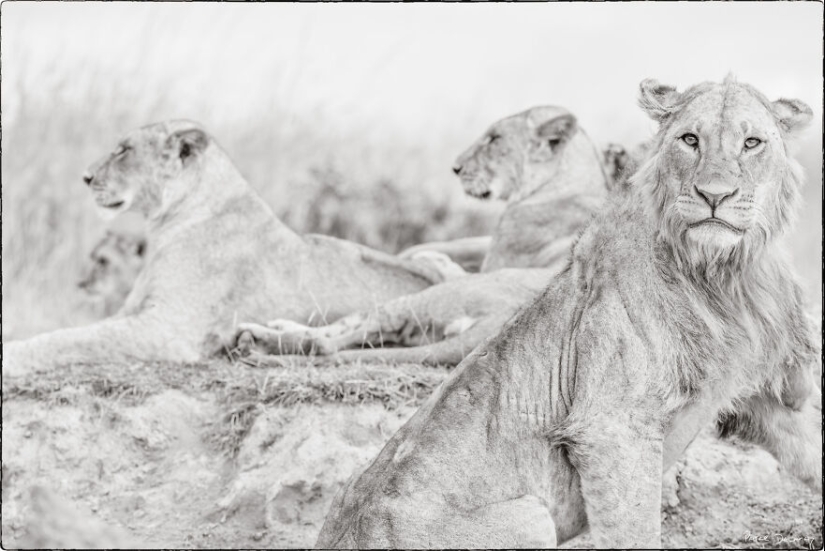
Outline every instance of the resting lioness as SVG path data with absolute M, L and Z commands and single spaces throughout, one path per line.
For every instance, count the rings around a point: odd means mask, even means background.
M 584 139 L 579 140 L 585 147 L 573 152 L 565 150 L 566 167 L 561 167 L 560 143 L 553 149 L 548 147 L 546 157 L 526 155 L 532 142 L 549 144 L 553 120 L 564 130 L 571 130 L 562 124 L 569 113 L 560 107 L 538 106 L 496 122 L 470 147 L 459 156 L 461 180 L 468 194 L 506 200 L 507 204 L 498 233 L 509 232 L 507 239 L 517 265 L 534 263 L 539 267 L 548 261 L 533 253 L 543 246 L 551 251 L 550 260 L 558 262 L 571 243 L 571 239 L 589 217 L 595 204 L 590 189 L 575 190 L 574 196 L 580 200 L 578 204 L 560 187 L 558 196 L 549 196 L 547 192 L 522 197 L 521 182 L 527 190 L 535 182 L 558 180 L 553 170 L 563 172 L 561 182 L 588 181 L 593 175 L 592 145 Z M 144 236 L 132 230 L 125 232 L 112 229 L 91 253 L 82 288 L 96 299 L 106 302 L 108 316 L 117 311 L 130 291 L 144 262 L 141 249 L 129 245 Z M 489 250 L 493 237 L 487 236 L 416 245 L 400 253 L 399 257 L 429 264 L 448 279 L 479 270 Z M 607 180 L 613 182 L 621 180 L 629 159 L 624 147 L 611 143 L 602 153 Z M 492 257 L 489 266 L 500 263 Z M 596 196 L 601 195 L 601 188 L 596 188 Z M 530 211 L 538 213 L 541 217 L 531 216 Z M 545 219 L 549 211 L 553 213 L 549 220 Z M 514 174 L 522 175 L 511 181 Z
M 661 475 L 708 422 L 718 418 L 723 435 L 735 435 L 770 450 L 784 467 L 821 492 L 821 395 L 811 379 L 811 367 L 818 359 L 820 344 L 803 314 L 802 293 L 780 251 L 775 236 L 787 227 L 799 196 L 801 169 L 786 153 L 786 139 L 811 119 L 811 109 L 798 100 L 769 101 L 752 87 L 727 79 L 722 84 L 704 83 L 680 92 L 652 81 L 642 82 L 640 104 L 661 125 L 649 156 L 626 190 L 616 195 L 574 246 L 571 263 L 533 304 L 509 322 L 500 333 L 472 352 L 360 475 L 356 475 L 336 497 L 318 540 L 317 547 L 554 547 L 590 526 L 596 547 L 660 547 Z
M 466 194 L 485 200 L 501 200 L 507 203 L 492 236 L 476 237 L 420 244 L 403 251 L 399 256 L 405 259 L 426 249 L 445 253 L 469 271 L 491 271 L 506 267 L 546 268 L 562 264 L 575 236 L 602 202 L 606 185 L 610 188 L 623 174 L 629 159 L 623 147 L 612 143 L 601 154 L 602 163 L 597 161 L 600 154 L 569 111 L 559 106 L 537 106 L 494 122 L 474 143 L 458 156 L 453 167 Z
M 562 269 L 572 243 L 607 196 L 611 181 L 602 164 L 602 157 L 572 114 L 560 107 L 540 106 L 498 121 L 456 161 L 464 189 L 470 194 L 509 200 L 484 261 L 483 273 L 458 278 L 345 317 L 327 326 L 312 328 L 287 320 L 275 320 L 264 325 L 240 323 L 238 332 L 251 334 L 257 351 L 272 353 L 294 353 L 335 354 L 335 360 L 374 360 L 455 365 L 483 339 L 496 332 L 523 305 L 535 298 L 553 275 Z M 605 157 L 619 159 L 620 149 L 615 145 Z M 279 361 L 261 356 L 253 351 L 253 361 Z M 250 339 L 242 338 L 243 347 L 251 347 Z M 398 345 L 410 348 L 382 348 L 386 345 Z M 343 350 L 357 346 L 364 350 Z
M 198 360 L 231 344 L 236 320 L 265 320 L 274 315 L 306 323 L 324 323 L 401 295 L 415 292 L 443 280 L 438 271 L 346 241 L 320 236 L 299 236 L 284 225 L 250 187 L 217 143 L 199 126 L 189 121 L 173 121 L 143 127 L 129 134 L 112 153 L 93 165 L 84 177 L 99 208 L 110 214 L 136 210 L 148 219 L 148 254 L 145 265 L 118 316 L 88 326 L 56 331 L 23 341 L 4 343 L 3 370 L 8 374 L 74 362 L 129 360 L 133 359 L 191 361 Z

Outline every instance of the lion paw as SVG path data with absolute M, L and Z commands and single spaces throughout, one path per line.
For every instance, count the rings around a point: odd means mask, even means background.
M 249 331 L 241 331 L 238 336 L 235 349 L 240 355 L 245 357 L 250 355 L 255 345 L 255 341 L 252 335 Z
M 243 344 L 255 350 L 269 354 L 297 354 L 326 355 L 334 353 L 336 349 L 329 339 L 317 334 L 319 330 L 288 320 L 273 320 L 265 326 L 252 323 L 240 323 L 236 332 L 238 347 L 241 347 L 241 339 L 243 339 Z

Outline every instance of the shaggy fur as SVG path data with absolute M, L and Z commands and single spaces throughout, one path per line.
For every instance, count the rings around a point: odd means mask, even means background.
M 349 242 L 321 236 L 299 236 L 283 225 L 251 188 L 216 142 L 195 124 L 184 120 L 146 126 L 129 134 L 114 151 L 92 167 L 84 178 L 102 212 L 109 214 L 132 210 L 148 218 L 148 253 L 145 266 L 119 315 L 86 327 L 59 330 L 23 341 L 4 343 L 3 370 L 5 375 L 44 369 L 71 362 L 147 360 L 195 361 L 223 349 L 233 341 L 237 319 L 265 321 L 271 315 L 306 323 L 323 323 L 387 300 L 421 290 L 443 279 L 439 271 Z
M 589 524 L 597 547 L 660 548 L 661 476 L 703 427 L 718 417 L 722 432 L 760 445 L 776 456 L 781 464 L 817 491 L 821 491 L 821 394 L 812 382 L 811 369 L 818 359 L 820 344 L 807 321 L 800 289 L 778 251 L 776 236 L 786 228 L 799 180 L 794 162 L 786 156 L 786 139 L 810 118 L 810 110 L 794 101 L 796 121 L 783 117 L 785 100 L 768 103 L 750 87 L 727 80 L 721 84 L 702 84 L 682 94 L 648 80 L 641 85 L 641 105 L 662 124 L 647 162 L 629 186 L 615 196 L 575 245 L 569 267 L 553 280 L 542 296 L 508 323 L 500 333 L 472 352 L 405 426 L 396 433 L 372 464 L 338 494 L 320 535 L 317 547 L 553 547 L 579 533 Z M 723 192 L 729 202 L 703 200 L 700 192 L 717 199 Z
M 242 323 L 238 329 L 253 336 L 257 352 L 335 354 L 331 359 L 405 362 L 456 365 L 487 336 L 495 334 L 518 309 L 535 298 L 554 274 L 559 272 L 574 240 L 606 197 L 610 180 L 603 169 L 598 152 L 572 115 L 560 107 L 537 107 L 495 123 L 487 134 L 494 133 L 496 140 L 482 139 L 459 158 L 465 190 L 492 190 L 509 200 L 484 265 L 486 272 L 455 279 L 343 318 L 327 326 L 312 328 L 286 320 L 275 320 L 264 326 Z M 611 162 L 611 171 L 621 170 L 623 149 L 614 145 L 606 156 Z M 500 268 L 511 263 L 515 266 L 539 265 L 543 268 Z M 548 128 L 554 128 L 552 148 L 547 142 Z M 244 336 L 242 342 L 250 348 L 253 342 Z M 383 348 L 387 344 L 407 348 Z M 530 135 L 536 144 L 528 146 Z M 363 350 L 344 350 L 360 346 Z

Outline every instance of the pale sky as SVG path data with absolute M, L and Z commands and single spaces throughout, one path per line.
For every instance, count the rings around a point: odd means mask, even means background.
M 230 111 L 233 101 L 277 101 L 296 111 L 320 106 L 344 120 L 369 118 L 418 133 L 434 118 L 460 122 L 489 121 L 538 103 L 558 103 L 577 113 L 591 133 L 615 139 L 650 131 L 646 121 L 634 111 L 638 81 L 650 77 L 682 86 L 705 80 L 720 80 L 730 71 L 772 96 L 800 97 L 822 112 L 822 5 L 818 3 L 702 3 L 427 4 L 340 5 L 336 4 L 279 4 L 87 3 L 3 3 L 3 86 L 21 73 L 16 61 L 24 61 L 29 79 L 56 65 L 88 65 L 103 73 L 124 73 L 141 82 L 155 82 L 159 93 L 175 93 L 183 104 L 202 103 L 206 93 L 213 107 Z

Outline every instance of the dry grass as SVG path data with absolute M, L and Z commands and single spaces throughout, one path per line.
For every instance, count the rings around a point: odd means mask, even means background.
M 35 399 L 47 404 L 68 405 L 94 398 L 103 398 L 125 407 L 141 404 L 149 397 L 172 389 L 218 402 L 221 413 L 208 432 L 208 440 L 230 456 L 234 455 L 259 413 L 269 406 L 289 406 L 297 404 L 340 403 L 348 404 L 379 403 L 390 409 L 420 404 L 446 377 L 447 369 L 407 365 L 388 366 L 360 364 L 333 366 L 313 366 L 309 362 L 293 361 L 277 368 L 251 368 L 244 364 L 218 360 L 194 364 L 175 364 L 155 362 L 137 362 L 125 364 L 77 364 L 63 366 L 60 370 L 26 377 L 9 384 L 3 389 L 4 399 L 22 398 Z

